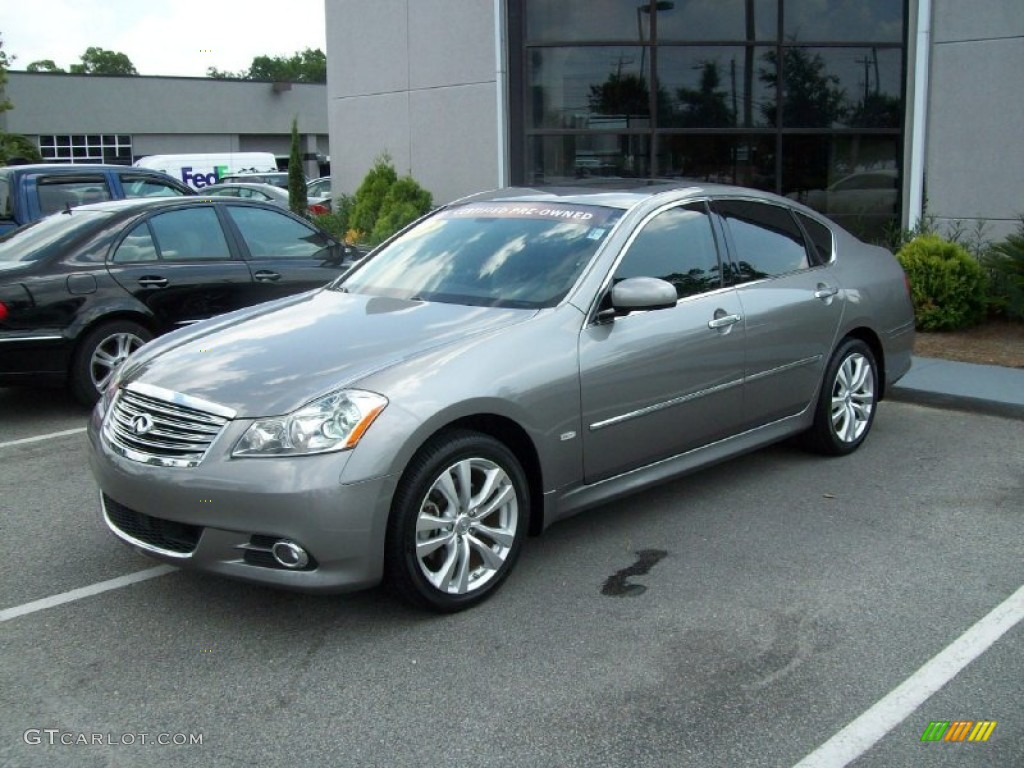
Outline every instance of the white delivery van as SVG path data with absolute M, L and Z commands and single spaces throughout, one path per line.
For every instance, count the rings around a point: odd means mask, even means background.
M 260 172 L 277 171 L 276 157 L 270 152 L 231 152 L 226 153 L 175 154 L 153 155 L 143 157 L 133 164 L 138 167 L 154 169 L 162 171 L 195 189 L 199 189 L 214 184 L 225 175 L 244 172 Z

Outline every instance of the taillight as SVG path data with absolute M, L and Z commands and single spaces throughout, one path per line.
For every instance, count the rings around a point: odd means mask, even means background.
M 2 302 L 0 302 L 0 322 L 4 321 L 8 316 L 9 312 L 7 306 Z
M 315 215 L 321 215 L 330 213 L 330 210 L 326 206 L 316 203 L 309 205 L 309 210 L 310 214 Z

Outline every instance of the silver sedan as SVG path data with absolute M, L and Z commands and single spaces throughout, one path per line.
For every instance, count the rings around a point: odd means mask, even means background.
M 121 541 L 159 560 L 263 584 L 309 591 L 337 591 L 366 587 L 385 579 L 411 603 L 438 611 L 458 611 L 489 597 L 508 576 L 527 536 L 583 509 L 792 435 L 820 454 L 842 455 L 858 449 L 870 431 L 878 402 L 910 366 L 914 320 L 905 277 L 891 253 L 858 240 L 797 202 L 738 187 L 652 184 L 628 189 L 507 189 L 458 201 L 434 212 L 391 239 L 328 287 L 206 321 L 147 344 L 121 368 L 94 411 L 90 426 L 91 460 L 106 525 Z

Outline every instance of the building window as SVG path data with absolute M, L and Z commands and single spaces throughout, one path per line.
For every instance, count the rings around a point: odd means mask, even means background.
M 800 199 L 868 239 L 879 239 L 899 221 L 900 175 L 904 112 L 906 4 L 895 0 L 634 0 L 508 0 L 512 182 L 532 184 L 562 184 L 588 176 L 679 177 L 756 187 Z
M 131 165 L 133 160 L 131 137 L 127 135 L 99 134 L 89 135 L 44 135 L 39 138 L 40 150 L 44 162 L 67 163 L 104 163 L 126 165 Z

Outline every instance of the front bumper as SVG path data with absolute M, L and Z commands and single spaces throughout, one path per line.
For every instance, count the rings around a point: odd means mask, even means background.
M 250 422 L 230 422 L 198 467 L 184 468 L 151 466 L 128 459 L 112 451 L 101 438 L 99 405 L 89 425 L 90 466 L 101 491 L 101 509 L 105 525 L 124 543 L 149 557 L 188 569 L 220 574 L 235 579 L 309 592 L 341 592 L 372 586 L 381 580 L 387 520 L 397 479 L 388 475 L 345 484 L 341 479 L 350 452 L 288 458 L 232 459 L 229 451 Z M 281 539 L 296 543 L 310 554 L 310 566 L 289 571 L 269 556 L 269 545 Z

